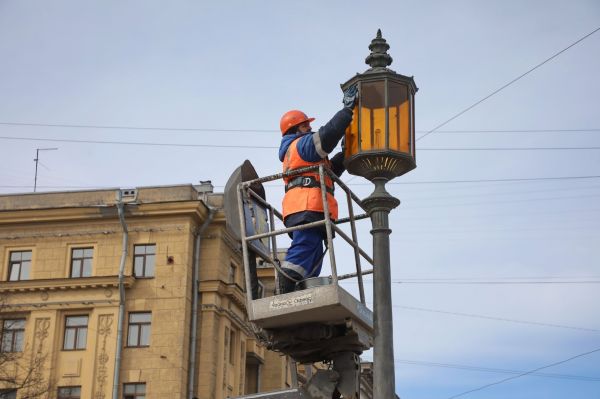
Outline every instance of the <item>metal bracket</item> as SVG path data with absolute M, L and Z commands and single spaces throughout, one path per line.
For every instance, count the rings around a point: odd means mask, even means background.
M 336 371 L 332 370 L 318 370 L 302 389 L 307 394 L 310 399 L 332 399 L 337 384 L 340 377 Z
M 333 370 L 338 373 L 340 377 L 337 385 L 337 389 L 344 399 L 355 399 L 359 398 L 360 386 L 360 359 L 358 355 L 352 352 L 343 352 L 333 356 Z

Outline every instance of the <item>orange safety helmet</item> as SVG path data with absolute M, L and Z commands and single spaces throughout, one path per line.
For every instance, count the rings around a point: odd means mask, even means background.
M 311 122 L 315 120 L 315 118 L 309 118 L 306 114 L 301 111 L 297 110 L 290 110 L 283 115 L 280 122 L 280 128 L 283 136 L 291 128 L 300 124 L 304 122 Z

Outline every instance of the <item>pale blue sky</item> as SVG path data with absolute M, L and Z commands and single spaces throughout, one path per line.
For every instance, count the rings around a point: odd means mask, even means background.
M 379 27 L 391 46 L 392 70 L 414 77 L 419 89 L 416 99 L 417 130 L 426 132 L 600 26 L 600 4 L 596 1 L 299 1 L 168 1 L 0 1 L 0 193 L 32 191 L 35 148 L 60 147 L 58 151 L 42 153 L 38 184 L 45 190 L 64 190 L 82 187 L 122 187 L 192 183 L 211 179 L 220 191 L 232 169 L 249 158 L 262 176 L 280 171 L 275 149 L 159 147 L 10 140 L 5 137 L 139 142 L 279 146 L 278 122 L 283 112 L 296 107 L 317 118 L 315 128 L 325 123 L 342 105 L 339 84 L 366 68 L 367 47 Z M 402 399 L 444 399 L 511 376 L 497 371 L 475 371 L 457 366 L 527 371 L 600 348 L 600 296 L 597 283 L 566 284 L 570 282 L 600 281 L 600 178 L 469 183 L 426 183 L 422 182 L 589 176 L 600 176 L 600 150 L 506 151 L 432 151 L 437 148 L 560 147 L 600 147 L 600 31 L 418 143 L 417 169 L 392 183 L 388 190 L 403 202 L 392 214 L 392 276 L 394 280 L 396 388 Z M 544 370 L 564 377 L 527 376 L 462 396 L 475 399 L 600 398 L 600 352 Z M 5 123 L 61 124 L 214 129 L 254 129 L 258 132 L 190 132 L 14 126 Z M 397 284 L 408 279 L 456 279 L 460 282 L 553 282 L 557 284 Z M 372 191 L 362 178 L 344 177 L 361 198 Z M 563 326 L 555 327 L 463 316 L 459 313 Z M 530 129 L 597 129 L 589 132 L 521 132 Z M 522 130 L 503 133 L 451 133 L 447 130 Z M 360 227 L 361 245 L 369 247 L 369 225 Z M 276 186 L 267 190 L 270 201 L 279 202 L 282 189 Z

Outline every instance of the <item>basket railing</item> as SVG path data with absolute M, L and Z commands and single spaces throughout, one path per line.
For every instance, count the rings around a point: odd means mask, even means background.
M 240 230 L 245 276 L 247 301 L 252 301 L 250 266 L 249 256 L 251 252 L 249 246 L 252 241 L 269 238 L 271 243 L 269 252 L 258 246 L 253 246 L 252 251 L 262 258 L 264 262 L 272 264 L 278 272 L 286 274 L 281 269 L 277 244 L 277 236 L 309 228 L 324 226 L 326 233 L 326 239 L 331 270 L 331 282 L 336 286 L 341 279 L 357 278 L 360 301 L 363 305 L 366 305 L 363 280 L 364 275 L 373 273 L 373 259 L 359 246 L 356 225 L 356 221 L 368 218 L 366 213 L 355 214 L 354 209 L 355 203 L 363 212 L 365 210 L 360 199 L 352 192 L 348 186 L 327 167 L 321 164 L 246 181 L 239 184 L 237 189 L 239 217 L 243 225 Z M 283 224 L 283 215 L 273 206 L 262 198 L 252 187 L 264 183 L 315 171 L 318 171 L 323 204 L 324 219 L 296 226 L 277 229 L 275 223 L 277 217 Z M 269 231 L 257 234 L 247 235 L 245 224 L 244 203 L 250 200 L 254 200 L 268 211 L 268 217 Z M 326 195 L 326 175 L 344 191 L 348 210 L 348 216 L 335 220 L 331 219 Z M 354 255 L 355 272 L 339 275 L 335 257 L 335 253 L 333 240 L 334 232 L 352 247 Z M 350 223 L 350 236 L 340 228 L 340 225 Z M 371 269 L 362 270 L 361 261 L 364 260 L 371 265 Z M 279 273 L 276 273 L 276 286 L 278 287 L 277 281 Z

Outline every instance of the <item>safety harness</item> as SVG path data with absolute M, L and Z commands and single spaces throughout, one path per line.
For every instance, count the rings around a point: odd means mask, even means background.
M 285 191 L 286 193 L 290 190 L 297 187 L 312 188 L 316 187 L 320 188 L 321 186 L 320 180 L 312 176 L 299 176 L 290 180 L 285 186 Z M 334 194 L 334 187 L 326 187 L 326 191 L 332 195 Z

